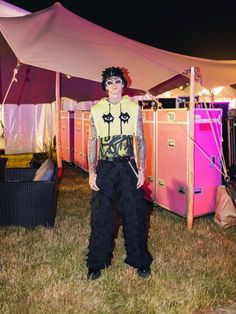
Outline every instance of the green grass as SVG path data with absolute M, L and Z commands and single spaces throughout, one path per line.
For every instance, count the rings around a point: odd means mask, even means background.
M 90 192 L 87 173 L 77 168 L 65 167 L 64 175 L 60 185 L 58 199 L 58 208 L 55 227 L 51 229 L 40 227 L 33 230 L 13 227 L 0 229 L 0 245 L 1 249 L 0 260 L 0 313 L 86 313 L 96 314 L 117 313 L 122 314 L 153 313 L 178 313 L 182 314 L 199 313 L 204 310 L 214 308 L 231 300 L 235 301 L 236 291 L 236 228 L 221 229 L 214 221 L 212 216 L 194 219 L 193 231 L 188 231 L 184 219 L 172 213 L 165 211 L 150 211 L 149 248 L 155 258 L 152 267 L 152 276 L 147 279 L 138 278 L 134 269 L 123 263 L 125 256 L 124 241 L 122 235 L 122 226 L 119 230 L 112 266 L 103 271 L 101 278 L 96 281 L 87 281 L 86 275 L 87 271 L 85 263 L 89 235 L 90 205 Z

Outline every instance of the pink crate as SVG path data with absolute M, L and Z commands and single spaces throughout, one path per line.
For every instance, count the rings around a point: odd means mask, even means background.
M 82 153 L 83 149 L 82 134 L 82 112 L 80 111 L 75 111 L 75 115 L 74 132 L 74 162 L 77 166 L 82 167 L 83 167 L 83 158 Z
M 157 179 L 156 184 L 157 204 L 181 215 L 186 214 L 186 200 L 187 178 L 187 111 L 182 109 L 168 110 L 164 109 L 158 111 L 157 132 L 157 154 L 156 158 L 157 170 Z
M 61 124 L 61 154 L 62 160 L 64 160 L 68 162 L 73 162 L 74 160 L 74 112 L 70 111 L 62 111 L 60 112 Z
M 155 177 L 154 178 L 155 169 L 154 154 L 156 148 L 155 145 L 158 142 L 154 140 L 155 136 L 156 136 L 154 119 L 155 119 L 155 113 L 151 110 L 145 110 L 141 113 L 143 114 L 144 128 L 144 133 L 146 144 L 146 172 L 145 170 L 146 175 L 145 184 L 144 182 L 145 197 L 149 200 L 155 200 L 156 198 L 156 194 L 155 196 L 156 191 L 154 187 L 154 183 Z
M 75 144 L 74 153 L 74 163 L 81 168 L 87 171 L 88 171 L 88 147 L 87 149 L 88 144 L 89 122 L 89 112 L 87 111 L 76 111 L 75 113 L 74 134 L 74 140 Z
M 87 112 L 87 111 L 83 113 L 83 117 L 84 121 L 83 128 L 84 131 L 83 132 L 84 145 L 83 149 L 84 163 L 84 167 L 83 169 L 87 171 L 89 170 L 88 167 L 88 145 L 89 127 L 89 118 L 90 112 Z
M 187 196 L 188 186 L 188 146 L 190 142 L 189 133 L 189 111 L 185 108 L 183 109 L 163 109 L 159 110 L 155 113 L 151 110 L 143 110 L 144 120 L 144 126 L 147 148 L 146 180 L 144 187 L 146 197 L 155 203 L 175 213 L 185 217 L 187 216 L 188 200 Z M 195 109 L 194 140 L 196 144 L 194 147 L 194 168 L 193 217 L 199 216 L 214 212 L 215 208 L 216 187 L 221 184 L 221 173 L 214 167 L 214 163 L 221 171 L 220 155 L 221 151 L 221 109 L 209 109 L 208 111 L 211 118 L 214 131 L 218 140 L 218 149 L 215 143 L 208 116 L 205 109 Z M 156 120 L 153 116 L 156 115 Z M 152 182 L 150 183 L 150 176 Z

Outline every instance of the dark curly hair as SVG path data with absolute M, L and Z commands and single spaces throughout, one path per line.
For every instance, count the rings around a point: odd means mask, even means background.
M 122 81 L 125 89 L 127 86 L 127 81 L 125 77 L 124 76 L 123 70 L 119 67 L 108 67 L 110 68 L 106 68 L 102 73 L 102 86 L 103 90 L 106 90 L 106 82 L 109 78 L 113 76 L 119 77 L 123 80 Z

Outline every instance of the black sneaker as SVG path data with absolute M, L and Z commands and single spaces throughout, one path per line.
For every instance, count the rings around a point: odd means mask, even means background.
M 137 273 L 139 277 L 145 278 L 151 275 L 151 268 L 149 267 L 145 267 L 143 268 L 139 268 L 137 269 Z
M 94 270 L 96 269 L 90 269 L 88 270 L 87 279 L 90 280 L 94 280 L 98 279 L 101 275 L 101 271 L 100 269 Z

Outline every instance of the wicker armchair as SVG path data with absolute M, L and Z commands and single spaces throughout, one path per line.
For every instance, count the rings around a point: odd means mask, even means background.
M 32 181 L 37 170 L 38 169 L 26 168 L 8 168 L 6 171 L 6 182 L 0 182 L 0 226 L 10 226 L 35 227 L 41 225 L 47 227 L 53 227 L 54 224 L 57 206 L 57 168 L 55 168 L 54 175 L 50 181 Z
M 0 182 L 5 182 L 6 165 L 8 159 L 9 158 L 0 158 Z

